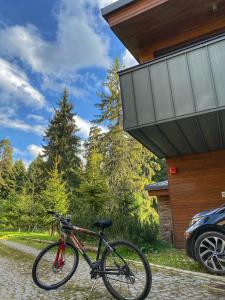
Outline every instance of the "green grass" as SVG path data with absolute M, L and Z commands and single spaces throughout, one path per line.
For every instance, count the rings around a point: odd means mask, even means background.
M 50 236 L 48 232 L 35 233 L 37 232 L 12 232 L 14 231 L 7 232 L 1 232 L 0 230 L 0 239 L 18 240 L 21 240 L 29 238 L 30 239 L 37 239 L 42 240 L 53 241 L 57 239 L 59 235 Z
M 162 243 L 159 243 L 151 247 L 146 247 L 145 252 L 150 263 L 158 265 L 166 266 L 184 270 L 199 272 L 204 272 L 203 268 L 196 262 L 188 258 L 184 250 L 179 250 L 172 248 L 167 245 Z M 59 235 L 50 236 L 48 232 L 37 233 L 31 232 L 32 233 L 24 232 L 0 232 L 0 239 L 6 239 L 16 241 L 29 246 L 32 246 L 38 249 L 43 249 L 46 245 L 46 244 L 34 241 L 27 239 L 35 239 L 47 241 L 56 241 L 59 237 Z M 88 252 L 94 259 L 94 255 Z
M 175 268 L 179 269 L 192 271 L 197 272 L 204 272 L 204 270 L 200 265 L 199 263 L 193 260 L 188 257 L 187 256 L 184 250 L 179 250 L 175 249 L 171 248 L 173 249 L 165 249 L 158 253 L 155 253 L 147 254 L 147 257 L 150 263 L 158 265 L 161 265 Z

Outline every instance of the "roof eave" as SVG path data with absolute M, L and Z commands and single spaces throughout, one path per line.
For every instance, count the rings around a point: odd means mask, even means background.
M 119 0 L 101 9 L 101 13 L 103 17 L 107 20 L 107 16 L 112 13 L 113 13 L 118 10 L 134 2 L 136 0 Z

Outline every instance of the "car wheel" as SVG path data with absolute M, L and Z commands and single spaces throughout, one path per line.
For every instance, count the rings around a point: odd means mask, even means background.
M 214 231 L 209 231 L 211 232 L 206 232 L 199 236 L 196 241 L 195 244 L 195 255 L 198 261 L 203 267 L 207 272 L 214 274 L 221 275 L 225 274 L 225 235 L 221 233 Z

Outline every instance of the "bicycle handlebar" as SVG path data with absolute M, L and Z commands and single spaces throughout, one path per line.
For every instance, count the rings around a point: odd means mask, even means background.
M 48 210 L 47 213 L 51 215 L 56 219 L 60 221 L 59 222 L 63 223 L 62 224 L 67 226 L 70 225 L 70 217 L 64 217 L 60 215 L 60 214 L 53 211 Z

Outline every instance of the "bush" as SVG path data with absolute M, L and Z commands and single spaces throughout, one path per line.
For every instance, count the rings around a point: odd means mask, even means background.
M 159 232 L 159 225 L 153 221 L 148 224 L 141 224 L 137 217 L 133 216 L 116 215 L 106 216 L 106 217 L 112 219 L 113 223 L 113 226 L 107 230 L 110 239 L 113 240 L 123 239 L 131 241 L 140 246 L 148 244 L 152 245 L 157 243 Z M 82 215 L 73 218 L 73 222 L 78 226 L 86 228 L 93 229 L 93 225 L 95 221 L 102 218 L 101 214 L 93 216 L 91 213 L 87 214 L 82 213 Z

